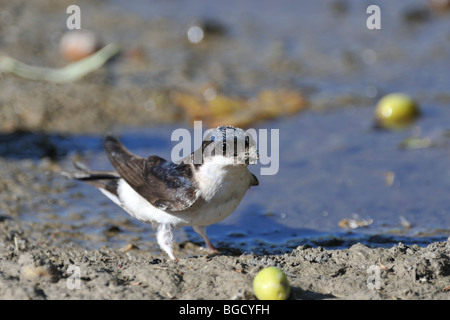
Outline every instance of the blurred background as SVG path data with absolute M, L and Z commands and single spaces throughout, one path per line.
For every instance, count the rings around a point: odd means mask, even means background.
M 86 1 L 0 1 L 0 207 L 1 220 L 18 219 L 40 234 L 65 243 L 77 243 L 87 247 L 135 245 L 141 248 L 158 251 L 151 227 L 135 221 L 90 186 L 64 179 L 58 171 L 72 169 L 72 161 L 78 160 L 95 169 L 111 169 L 101 145 L 107 132 L 117 134 L 130 150 L 142 156 L 157 154 L 168 159 L 175 143 L 169 139 L 175 128 L 192 129 L 193 120 L 203 120 L 204 128 L 230 124 L 246 128 L 279 129 L 279 172 L 272 176 L 259 176 L 260 164 L 249 169 L 258 176 L 261 185 L 250 190 L 235 213 L 219 224 L 209 227 L 210 238 L 222 251 L 239 252 L 280 253 L 303 244 L 342 248 L 359 241 L 372 246 L 387 246 L 400 241 L 422 245 L 448 237 L 450 228 L 450 140 L 450 71 L 450 3 L 444 0 L 382 1 L 336 0 L 318 1 L 255 1 L 104 0 Z M 376 118 L 375 111 L 381 98 L 396 91 L 406 94 L 420 111 L 405 125 L 384 128 Z M 190 243 L 201 245 L 202 241 L 189 227 L 176 234 L 182 247 Z M 75 16 L 66 9 L 71 5 L 79 6 L 81 31 L 68 31 L 67 22 Z M 366 9 L 371 5 L 380 6 L 380 29 L 369 29 L 366 22 L 373 16 Z M 116 51 L 105 53 L 111 44 L 118 47 Z

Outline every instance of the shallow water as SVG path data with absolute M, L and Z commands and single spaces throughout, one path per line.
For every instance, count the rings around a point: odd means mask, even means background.
M 222 222 L 208 228 L 209 237 L 221 249 L 264 253 L 280 253 L 304 243 L 327 247 L 345 247 L 359 241 L 372 246 L 386 246 L 399 242 L 424 244 L 447 238 L 450 232 L 449 196 L 450 184 L 449 104 L 450 14 L 430 12 L 422 1 L 369 1 L 283 1 L 283 5 L 274 1 L 191 1 L 187 4 L 177 1 L 133 1 L 124 8 L 120 1 L 107 1 L 113 10 L 123 10 L 150 19 L 160 19 L 167 28 L 155 43 L 169 44 L 151 47 L 150 56 L 158 80 L 176 88 L 179 69 L 183 69 L 194 83 L 218 82 L 225 92 L 252 96 L 262 88 L 293 88 L 306 92 L 312 110 L 255 125 L 255 129 L 279 129 L 279 171 L 274 175 L 260 176 L 261 164 L 250 168 L 260 181 L 260 186 L 250 189 L 236 212 Z M 93 188 L 78 182 L 69 182 L 56 175 L 35 177 L 38 184 L 52 183 L 61 189 L 53 194 L 35 192 L 32 202 L 20 209 L 20 218 L 33 221 L 60 221 L 74 228 L 67 231 L 91 236 L 83 238 L 83 245 L 94 248 L 103 245 L 119 246 L 131 242 L 155 244 L 151 227 L 128 219 L 126 214 Z M 110 169 L 99 135 L 73 136 L 46 134 L 13 133 L 0 135 L 0 152 L 4 158 L 18 160 L 50 157 L 66 170 L 70 169 L 72 158 L 77 156 L 94 169 Z M 404 131 L 380 131 L 373 128 L 374 104 L 383 94 L 397 91 L 407 92 L 419 101 L 423 115 L 414 125 Z M 156 154 L 169 159 L 174 142 L 169 141 L 172 131 L 187 124 L 176 124 L 157 127 L 115 129 L 130 150 L 142 156 Z M 186 30 L 194 21 L 212 21 L 220 26 L 201 50 L 186 51 Z M 366 9 L 371 4 L 379 4 L 382 10 L 382 30 L 366 29 Z M 351 230 L 340 228 L 339 222 L 355 217 L 374 221 L 370 226 Z M 420 138 L 432 144 L 416 149 L 401 148 L 401 143 L 410 137 Z M 202 242 L 190 227 L 177 232 L 177 241 Z M 123 25 L 124 34 L 133 34 Z M 422 16 L 413 12 L 429 12 Z
M 326 98 L 334 94 L 347 94 L 372 97 L 394 90 L 427 97 L 448 92 L 449 74 L 444 66 L 449 66 L 449 41 L 450 20 L 447 12 L 434 12 L 422 0 L 404 1 L 388 1 L 328 0 L 324 1 L 288 0 L 281 3 L 269 0 L 257 1 L 244 1 L 234 0 L 225 2 L 198 0 L 185 3 L 178 1 L 155 1 L 135 0 L 124 5 L 121 1 L 109 0 L 110 9 L 126 11 L 149 20 L 166 22 L 161 33 L 167 41 L 182 44 L 187 42 L 186 32 L 190 26 L 207 24 L 220 25 L 220 31 L 205 35 L 204 46 L 195 51 L 171 50 L 166 46 L 153 46 L 150 53 L 157 63 L 155 67 L 173 73 L 188 60 L 192 81 L 218 81 L 230 90 L 246 94 L 261 87 L 298 86 L 311 88 L 320 96 Z M 378 5 L 381 10 L 381 30 L 369 30 L 366 25 L 369 15 L 365 12 L 370 5 Z
M 447 120 L 449 109 L 435 106 L 409 130 L 391 132 L 375 130 L 372 124 L 372 108 L 355 108 L 322 113 L 306 111 L 297 117 L 270 122 L 255 128 L 279 129 L 279 148 L 280 156 L 279 171 L 274 175 L 260 175 L 261 163 L 249 168 L 259 178 L 260 185 L 249 190 L 238 209 L 221 223 L 208 227 L 208 234 L 213 242 L 223 249 L 263 253 L 280 253 L 304 243 L 329 247 L 346 247 L 359 241 L 371 246 L 387 246 L 399 242 L 425 244 L 446 238 L 450 230 L 449 202 L 446 190 L 450 190 L 450 145 Z M 49 212 L 65 223 L 77 225 L 76 231 L 93 234 L 92 243 L 84 242 L 87 247 L 104 245 L 122 246 L 136 236 L 142 247 L 147 242 L 154 243 L 155 239 L 150 226 L 135 221 L 91 186 L 78 182 L 68 182 L 56 176 L 51 184 L 64 185 L 64 190 L 54 196 L 58 201 L 47 202 L 37 198 L 32 210 L 22 212 L 22 217 L 36 221 L 48 221 Z M 64 170 L 71 170 L 71 160 L 75 154 L 87 165 L 95 169 L 111 169 L 102 147 L 102 137 L 96 136 L 54 138 L 54 147 L 67 152 L 57 160 Z M 120 135 L 123 142 L 131 151 L 142 156 L 154 154 L 170 159 L 171 150 L 178 143 L 170 141 L 172 131 L 178 127 L 174 125 L 143 129 L 124 129 Z M 400 147 L 402 141 L 414 135 L 431 139 L 433 146 L 419 149 L 404 149 Z M 352 230 L 341 228 L 338 222 L 356 215 L 361 219 L 373 219 L 371 226 Z M 177 242 L 188 240 L 201 243 L 201 239 L 188 227 L 177 232 Z M 386 172 L 394 173 L 393 182 L 386 183 Z M 105 234 L 112 227 L 112 237 L 97 237 Z M 114 233 L 115 226 L 119 226 L 120 232 Z

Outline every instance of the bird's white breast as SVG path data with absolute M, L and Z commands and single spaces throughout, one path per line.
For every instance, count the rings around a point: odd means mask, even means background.
M 250 185 L 251 174 L 246 166 L 218 166 L 214 162 L 203 164 L 196 173 L 197 183 L 202 200 L 198 203 L 204 202 L 199 207 L 195 215 L 197 216 L 194 220 L 197 225 L 207 225 L 216 223 L 224 219 L 236 209 L 248 189 Z M 192 209 L 197 209 L 195 204 Z
M 195 177 L 198 189 L 197 192 L 198 198 L 194 205 L 183 211 L 173 212 L 166 212 L 155 207 L 138 193 L 123 179 L 119 179 L 117 189 L 118 197 L 117 197 L 105 190 L 100 190 L 133 217 L 144 222 L 156 222 L 162 224 L 170 224 L 174 226 L 204 226 L 216 223 L 224 219 L 236 209 L 248 189 L 250 185 L 251 174 L 245 166 L 226 167 L 211 163 L 204 163 L 195 173 Z

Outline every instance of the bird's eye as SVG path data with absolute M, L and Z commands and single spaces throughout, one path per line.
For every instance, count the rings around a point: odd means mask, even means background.
M 211 141 L 215 141 L 215 136 L 212 136 L 210 140 Z

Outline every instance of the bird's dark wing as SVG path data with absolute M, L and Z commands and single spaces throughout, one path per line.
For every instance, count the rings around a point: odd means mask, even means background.
M 181 164 L 177 165 L 157 156 L 151 156 L 146 159 L 132 154 L 121 144 L 117 138 L 108 135 L 105 139 L 105 150 L 110 161 L 121 177 L 139 194 L 157 208 L 168 211 L 182 211 L 192 206 L 197 199 L 196 187 L 191 178 L 193 174 L 190 164 Z
M 252 173 L 252 178 L 250 184 L 250 186 L 257 186 L 259 185 L 259 181 L 255 175 L 253 174 Z

